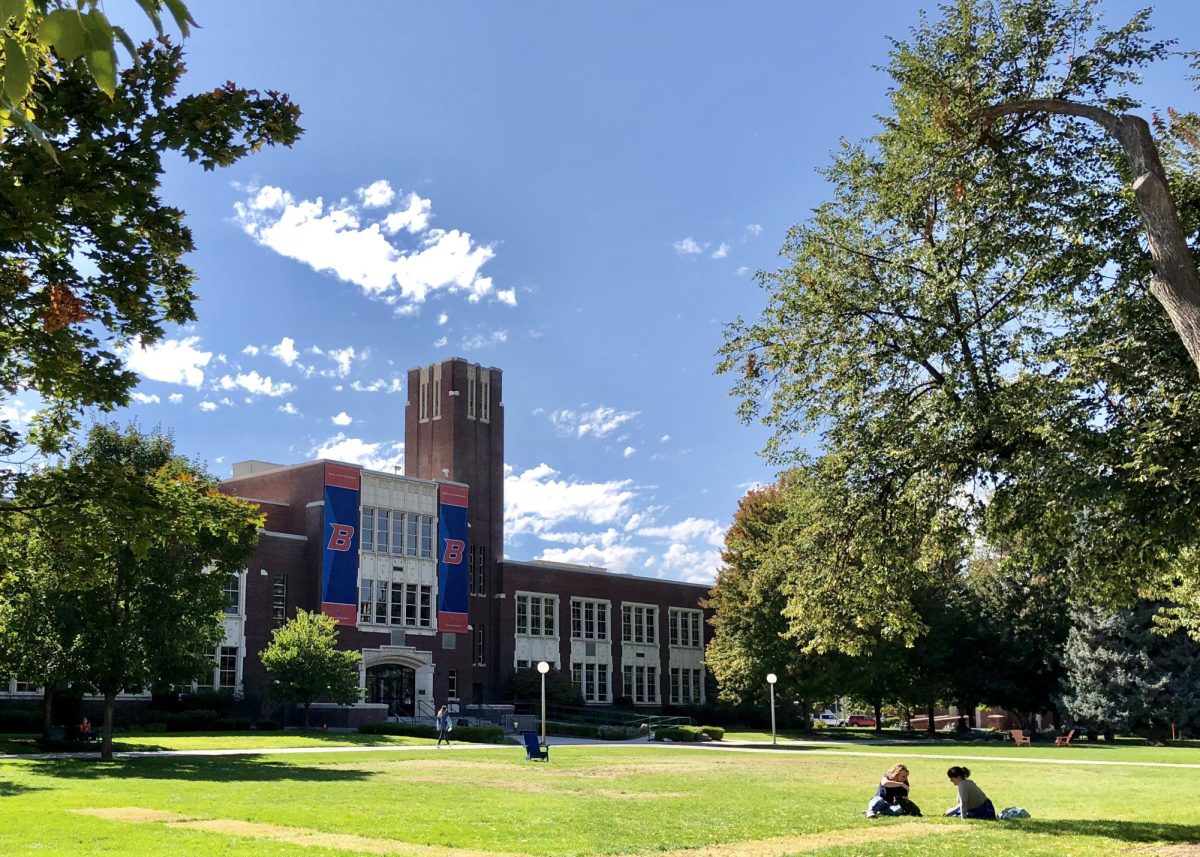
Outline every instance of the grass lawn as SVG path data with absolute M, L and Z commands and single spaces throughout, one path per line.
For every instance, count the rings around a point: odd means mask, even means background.
M 0 852 L 7 855 L 164 854 L 194 855 L 401 854 L 428 857 L 477 857 L 488 854 L 536 855 L 655 854 L 711 845 L 704 857 L 762 857 L 795 853 L 835 855 L 1107 855 L 1131 849 L 1144 855 L 1173 844 L 1200 842 L 1200 814 L 1185 796 L 1194 792 L 1196 770 L 1143 767 L 1090 768 L 1006 761 L 1001 746 L 994 761 L 970 762 L 974 777 L 999 806 L 1024 805 L 1035 817 L 1021 822 L 964 822 L 936 817 L 953 799 L 943 760 L 923 759 L 921 753 L 943 748 L 893 748 L 912 771 L 913 797 L 933 818 L 868 821 L 860 815 L 879 775 L 894 759 L 795 752 L 756 753 L 629 745 L 552 748 L 550 763 L 525 763 L 521 749 L 417 749 L 322 755 L 135 758 L 104 764 L 90 760 L 0 760 Z M 1200 762 L 1200 751 L 1175 749 L 1176 761 Z M 1107 758 L 1138 760 L 1135 748 L 1117 748 Z M 172 736 L 173 741 L 219 740 L 220 736 Z M 297 741 L 299 735 L 253 736 Z M 327 744 L 360 736 L 315 739 Z M 1029 755 L 1008 747 L 1007 756 Z
M 404 736 L 370 735 L 349 732 L 345 733 L 291 732 L 231 733 L 227 732 L 201 733 L 119 733 L 114 736 L 114 751 L 133 751 L 233 749 L 253 750 L 290 747 L 405 746 L 434 745 L 436 740 Z M 40 752 L 36 744 L 34 735 L 20 736 L 0 736 L 0 754 L 28 754 Z

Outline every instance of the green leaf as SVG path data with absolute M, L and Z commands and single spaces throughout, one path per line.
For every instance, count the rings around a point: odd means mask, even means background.
M 96 85 L 110 98 L 115 94 L 116 82 L 117 61 L 113 44 L 114 35 L 113 30 L 106 17 L 97 10 L 92 10 L 85 15 L 83 20 L 86 33 L 87 45 L 85 59 Z
M 137 47 L 123 27 L 113 26 L 112 31 L 117 41 L 119 41 L 129 54 L 135 66 L 140 63 L 140 59 L 137 53 Z
M 160 0 L 137 0 L 138 4 L 143 10 L 154 26 L 157 34 L 160 37 L 164 35 L 160 12 L 161 8 L 161 4 Z
M 62 60 L 69 62 L 82 56 L 87 46 L 87 35 L 82 17 L 76 10 L 60 9 L 49 14 L 42 23 L 39 32 L 39 39 L 45 44 L 50 45 Z
M 180 30 L 181 34 L 186 40 L 190 35 L 190 28 L 198 25 L 191 15 L 185 4 L 182 0 L 163 0 Z
M 29 92 L 32 85 L 31 70 L 21 44 L 10 36 L 5 36 L 4 41 L 5 58 L 4 79 L 4 92 L 14 105 L 19 104 Z
M 5 25 L 10 18 L 24 19 L 26 14 L 27 9 L 26 0 L 0 0 L 0 26 Z

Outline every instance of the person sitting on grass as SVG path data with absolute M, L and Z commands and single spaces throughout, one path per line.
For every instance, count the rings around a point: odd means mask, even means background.
M 905 765 L 897 764 L 882 776 L 875 796 L 871 799 L 865 812 L 866 818 L 873 818 L 881 815 L 892 816 L 922 816 L 920 808 L 909 799 L 909 771 Z
M 943 814 L 948 817 L 959 817 L 965 819 L 996 819 L 996 812 L 992 803 L 978 786 L 970 779 L 970 771 L 967 767 L 953 766 L 946 771 L 950 781 L 958 790 L 958 803 Z

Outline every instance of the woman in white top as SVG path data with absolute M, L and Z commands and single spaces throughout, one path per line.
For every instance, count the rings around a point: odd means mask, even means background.
M 946 771 L 950 781 L 958 790 L 958 803 L 943 814 L 948 817 L 960 817 L 964 819 L 996 819 L 996 812 L 992 803 L 978 786 L 970 779 L 970 771 L 967 767 L 953 766 Z

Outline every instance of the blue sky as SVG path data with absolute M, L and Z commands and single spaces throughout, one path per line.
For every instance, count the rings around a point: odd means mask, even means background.
M 174 428 L 179 450 L 200 457 L 218 477 L 248 457 L 289 464 L 324 456 L 387 469 L 402 462 L 406 368 L 457 356 L 503 369 L 505 376 L 508 556 L 598 564 L 620 572 L 706 582 L 715 576 L 723 534 L 745 490 L 775 475 L 757 456 L 767 433 L 736 422 L 728 379 L 713 375 L 723 324 L 763 305 L 752 272 L 773 268 L 786 230 L 828 195 L 817 173 L 840 138 L 870 135 L 885 104 L 887 34 L 903 35 L 920 6 L 902 2 L 796 3 L 366 3 L 190 3 L 201 27 L 188 42 L 187 92 L 235 82 L 287 91 L 302 106 L 305 135 L 293 149 L 264 151 L 227 170 L 209 174 L 182 161 L 170 163 L 163 195 L 186 210 L 199 248 L 189 260 L 198 273 L 199 320 L 132 362 L 144 377 L 127 418 Z M 1166 37 L 1197 34 L 1197 14 L 1183 1 L 1160 5 L 1159 26 Z M 1165 76 L 1149 100 L 1184 107 L 1195 101 L 1183 83 Z M 130 4 L 109 3 L 114 20 L 137 21 Z M 1112 21 L 1135 4 L 1112 2 Z

